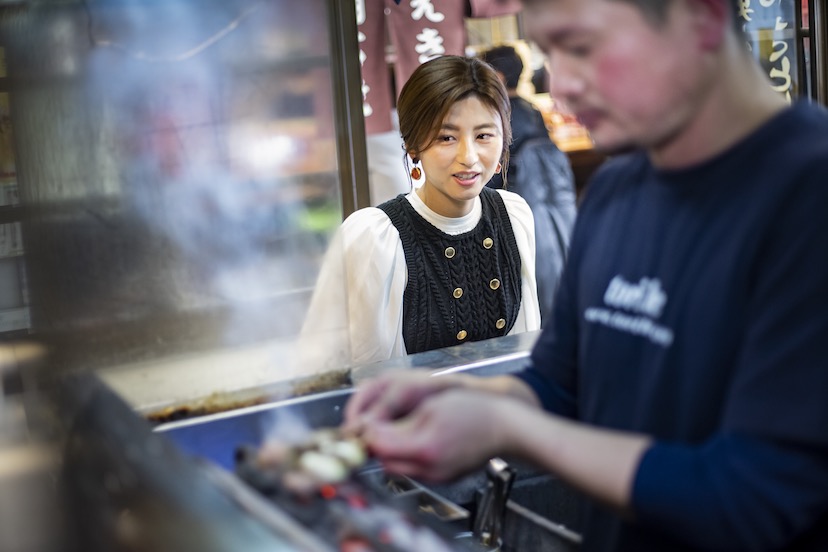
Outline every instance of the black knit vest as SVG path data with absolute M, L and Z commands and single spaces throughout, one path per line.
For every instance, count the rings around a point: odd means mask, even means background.
M 472 231 L 455 236 L 444 233 L 420 216 L 403 194 L 379 206 L 387 215 L 399 232 L 407 265 L 408 279 L 403 300 L 403 337 L 408 354 L 505 335 L 513 328 L 521 303 L 521 260 L 508 214 L 500 194 L 485 187 L 481 192 L 482 214 L 480 221 Z

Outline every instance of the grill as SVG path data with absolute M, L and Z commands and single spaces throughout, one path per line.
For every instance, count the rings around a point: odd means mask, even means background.
M 299 493 L 288 488 L 274 470 L 263 469 L 256 461 L 255 451 L 245 447 L 237 452 L 237 464 L 235 472 L 238 477 L 277 508 L 286 513 L 299 524 L 335 550 L 361 550 L 382 552 L 449 551 L 458 549 L 479 550 L 470 543 L 455 542 L 456 531 L 452 529 L 452 522 L 468 522 L 469 512 L 431 493 L 410 479 L 399 477 L 389 477 L 378 467 L 371 466 L 355 472 L 341 481 L 322 484 L 309 491 Z
M 154 427 L 94 377 L 83 377 L 64 392 L 60 418 L 67 422 L 62 487 L 68 503 L 66 526 L 72 529 L 73 550 L 134 552 L 262 550 L 341 551 L 474 550 L 577 552 L 580 544 L 578 513 L 581 497 L 554 478 L 525 466 L 494 460 L 482 470 L 450 485 L 427 485 L 409 478 L 388 476 L 378 465 L 369 462 L 337 483 L 319 486 L 313 493 L 291 493 L 275 473 L 261 469 L 253 460 L 266 437 L 265 429 L 278 417 L 304 420 L 310 428 L 337 427 L 350 389 L 338 389 Z M 472 369 L 495 374 L 521 366 L 520 360 L 511 356 L 509 362 L 475 364 Z

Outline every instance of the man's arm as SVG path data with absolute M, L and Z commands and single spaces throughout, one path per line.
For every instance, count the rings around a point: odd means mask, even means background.
M 632 487 L 639 462 L 651 440 L 644 436 L 589 427 L 542 411 L 528 386 L 515 378 L 504 376 L 495 378 L 461 378 L 465 383 L 424 398 L 407 416 L 394 420 L 374 421 L 366 426 L 363 436 L 370 449 L 383 463 L 387 470 L 427 480 L 449 480 L 479 467 L 489 458 L 495 456 L 517 457 L 556 474 L 571 485 L 622 512 L 630 512 Z
M 538 409 L 529 409 L 519 414 L 513 411 L 504 416 L 509 426 L 505 433 L 504 454 L 514 455 L 555 474 L 574 487 L 597 500 L 627 515 L 632 515 L 631 498 L 634 479 L 642 456 L 651 443 L 651 439 L 644 435 L 598 428 L 555 415 L 549 415 Z

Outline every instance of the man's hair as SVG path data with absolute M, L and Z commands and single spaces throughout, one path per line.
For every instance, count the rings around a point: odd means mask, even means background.
M 521 57 L 512 46 L 505 45 L 503 46 L 498 46 L 484 52 L 480 55 L 481 59 L 491 65 L 497 71 L 504 75 L 506 88 L 509 89 L 516 89 L 524 67 Z
M 654 21 L 659 22 L 663 22 L 666 16 L 667 9 L 668 9 L 672 0 L 615 0 L 622 1 L 638 5 L 641 10 Z M 740 26 L 738 20 L 738 11 L 737 7 L 739 0 L 728 0 L 728 3 L 735 28 L 739 30 Z
M 660 23 L 665 20 L 667 11 L 672 1 L 673 0 L 607 0 L 610 1 L 621 1 L 636 5 L 650 20 L 656 23 Z M 728 4 L 732 15 L 734 29 L 741 31 L 741 23 L 738 17 L 738 5 L 740 0 L 728 0 Z M 539 5 L 542 2 L 538 0 L 524 0 L 525 4 Z

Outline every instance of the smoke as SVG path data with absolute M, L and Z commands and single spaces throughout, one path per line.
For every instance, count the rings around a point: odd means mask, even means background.
M 264 443 L 271 442 L 277 442 L 289 444 L 296 444 L 305 442 L 311 432 L 311 428 L 307 420 L 289 408 L 277 408 L 270 411 L 261 417 L 261 431 Z
M 308 230 L 308 221 L 319 210 L 338 210 L 339 202 L 333 141 L 330 75 L 325 68 L 281 67 L 294 52 L 320 56 L 312 31 L 307 38 L 289 29 L 320 25 L 313 8 L 290 5 L 289 9 L 262 2 L 231 2 L 173 2 L 127 4 L 114 9 L 90 3 L 87 12 L 91 50 L 88 59 L 92 85 L 99 91 L 108 123 L 113 129 L 112 153 L 118 168 L 117 192 L 126 211 L 143 224 L 158 242 L 157 271 L 164 274 L 169 306 L 177 310 L 220 308 L 226 312 L 224 341 L 232 345 L 256 335 L 296 335 L 331 228 Z

